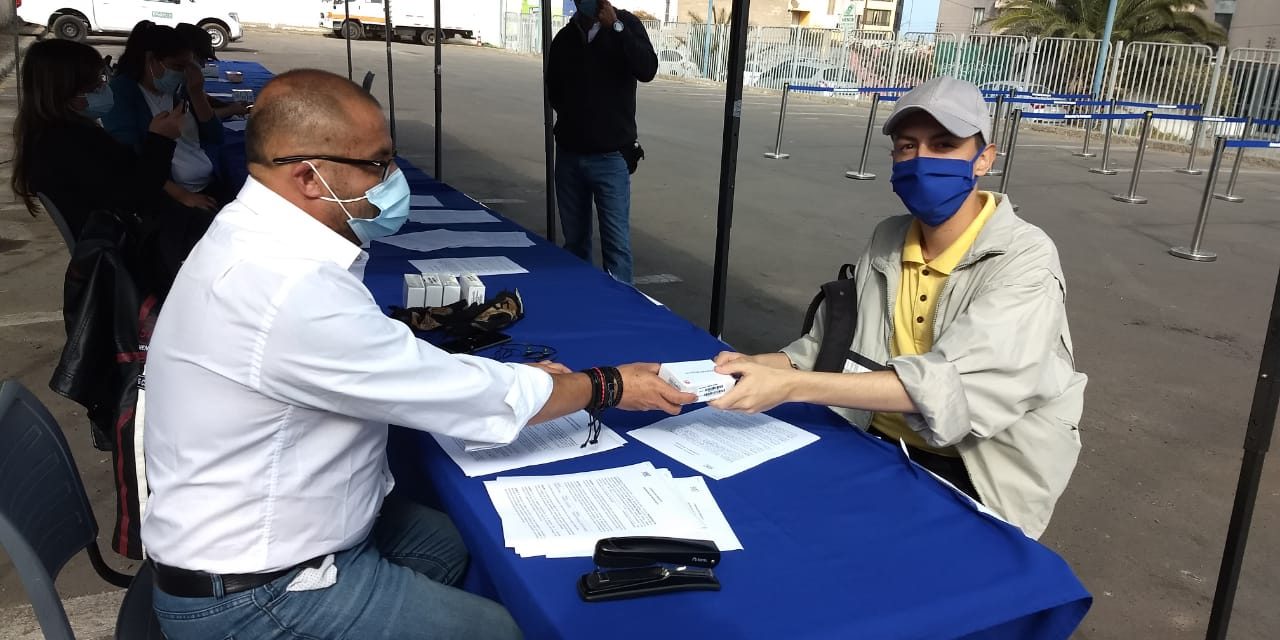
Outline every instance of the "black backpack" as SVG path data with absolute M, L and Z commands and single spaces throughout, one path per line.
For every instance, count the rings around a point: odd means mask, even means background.
M 825 328 L 813 369 L 817 372 L 843 373 L 846 360 L 850 360 L 872 371 L 884 370 L 888 368 L 850 349 L 858 320 L 858 306 L 854 264 L 843 264 L 839 271 L 838 279 L 824 284 L 810 304 L 805 317 L 802 335 L 806 335 L 812 330 L 819 307 L 826 301 L 823 318 Z

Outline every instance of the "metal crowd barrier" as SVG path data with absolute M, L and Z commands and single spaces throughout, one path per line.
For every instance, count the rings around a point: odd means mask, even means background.
M 827 93 L 838 95 L 864 95 L 869 94 L 875 97 L 872 107 L 872 119 L 874 119 L 876 105 L 881 100 L 896 100 L 896 96 L 888 96 L 883 94 L 908 92 L 911 88 L 879 87 L 864 87 L 842 88 L 826 87 L 810 85 L 793 85 L 789 83 L 784 83 L 782 94 L 776 140 L 774 150 L 763 154 L 764 158 L 775 159 L 788 159 L 791 155 L 781 151 L 781 146 L 789 93 L 794 92 Z
M 1169 253 L 1176 257 L 1199 262 L 1211 262 L 1217 259 L 1217 253 L 1201 249 L 1202 242 L 1210 210 L 1223 157 L 1227 148 L 1236 148 L 1240 151 L 1246 148 L 1280 148 L 1280 141 L 1236 139 L 1229 139 L 1225 136 L 1217 136 L 1205 186 L 1202 196 L 1199 213 L 1190 245 L 1170 247 Z

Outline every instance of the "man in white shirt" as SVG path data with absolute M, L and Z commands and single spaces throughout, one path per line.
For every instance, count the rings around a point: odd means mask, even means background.
M 145 455 L 151 494 L 143 519 L 142 539 L 156 571 L 155 610 L 170 640 L 189 638 L 513 638 L 521 634 L 502 606 L 456 588 L 466 568 L 466 550 L 448 517 L 390 493 L 394 483 L 385 464 L 388 423 L 494 444 L 512 441 L 524 426 L 588 408 L 661 409 L 673 413 L 694 397 L 677 391 L 656 377 L 657 365 L 634 365 L 575 374 L 556 364 L 516 365 L 445 353 L 414 337 L 408 328 L 384 315 L 358 277 L 364 255 L 357 243 L 394 232 L 407 210 L 408 188 L 397 168 L 385 119 L 375 99 L 346 79 L 323 71 L 299 70 L 280 75 L 261 91 L 246 137 L 251 178 L 189 255 L 160 314 L 149 351 Z

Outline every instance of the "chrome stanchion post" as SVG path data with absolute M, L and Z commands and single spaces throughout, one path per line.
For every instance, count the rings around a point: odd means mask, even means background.
M 1007 111 L 998 123 L 998 126 L 993 129 L 993 134 L 997 127 L 1001 132 L 999 138 L 1000 142 L 997 146 L 997 155 L 1001 157 L 1007 155 L 1007 144 L 1005 144 L 1009 136 L 1010 117 Z M 1016 90 L 1010 90 L 1010 99 L 1017 99 Z
M 1008 151 L 1004 162 L 999 189 L 999 192 L 1007 195 L 1007 188 L 1012 167 L 1015 155 L 1018 133 L 1022 116 L 1022 110 L 1015 108 L 1012 113 L 1012 124 L 1008 141 Z
M 874 180 L 877 176 L 866 171 L 866 165 L 868 160 L 870 141 L 873 134 L 880 97 L 880 93 L 873 93 L 872 96 L 873 101 L 870 109 L 859 166 L 857 171 L 849 171 L 844 174 L 846 178 L 857 180 Z
M 1136 193 L 1154 114 L 1150 111 L 1146 111 L 1143 116 L 1143 120 L 1138 147 L 1128 193 L 1112 195 L 1112 199 L 1121 202 L 1132 204 L 1145 204 L 1149 202 L 1148 198 L 1140 196 Z
M 1092 173 L 1109 176 L 1118 174 L 1116 170 L 1110 168 L 1110 153 L 1112 134 L 1114 126 L 1112 116 L 1114 116 L 1115 110 L 1115 100 L 1113 99 L 1108 109 L 1108 115 L 1104 129 L 1104 138 L 1100 166 L 1089 170 Z
M 1001 118 L 1004 106 L 1005 98 L 1005 94 L 999 94 L 996 97 L 992 126 L 992 139 L 987 142 L 996 147 L 997 156 L 1002 155 L 1000 151 L 1001 137 Z M 998 177 L 1002 175 L 1003 171 L 994 167 L 988 172 L 987 176 Z
M 1071 154 L 1076 157 L 1089 158 L 1096 157 L 1096 154 L 1090 151 L 1091 136 L 1094 125 L 1094 121 L 1091 116 L 1086 122 L 1084 133 L 1084 138 L 1082 150 Z M 1090 115 L 1096 110 L 1092 107 L 1090 107 Z
M 781 143 L 783 135 L 784 123 L 787 107 L 790 88 L 790 83 L 786 82 L 783 87 L 777 131 L 777 136 L 775 144 L 775 148 L 773 152 L 767 152 L 763 154 L 764 157 L 772 159 L 787 159 L 791 155 L 781 152 Z
M 1204 121 L 1202 116 L 1194 125 L 1188 161 L 1186 168 L 1179 168 L 1175 169 L 1176 172 L 1188 175 L 1201 175 L 1202 171 L 1194 167 L 1201 139 L 1203 135 Z
M 1244 202 L 1245 198 L 1234 193 L 1235 188 L 1242 163 L 1245 148 L 1242 146 L 1237 148 L 1236 154 L 1229 177 L 1227 189 L 1225 193 L 1220 194 L 1216 193 L 1212 195 L 1216 198 L 1231 203 L 1239 203 Z M 1243 130 L 1239 139 L 1243 140 L 1248 138 L 1252 125 L 1253 120 L 1252 116 L 1245 121 Z
M 1212 197 L 1226 146 L 1227 138 L 1223 136 L 1216 136 L 1214 148 L 1200 207 L 1199 214 L 1190 247 L 1180 246 L 1171 247 L 1168 252 L 1173 256 L 1193 261 L 1208 262 L 1217 260 L 1217 253 L 1202 250 L 1201 245 L 1212 201 Z

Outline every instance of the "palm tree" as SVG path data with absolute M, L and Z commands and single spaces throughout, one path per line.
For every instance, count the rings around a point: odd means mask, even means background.
M 1113 39 L 1136 42 L 1225 44 L 1227 38 L 1225 33 L 1217 24 L 1207 21 L 1193 9 L 1205 9 L 1205 0 L 1118 0 L 1113 29 Z M 989 22 L 993 32 L 1011 35 L 1097 39 L 1103 36 L 1109 0 L 1012 0 L 1000 10 L 998 16 Z

